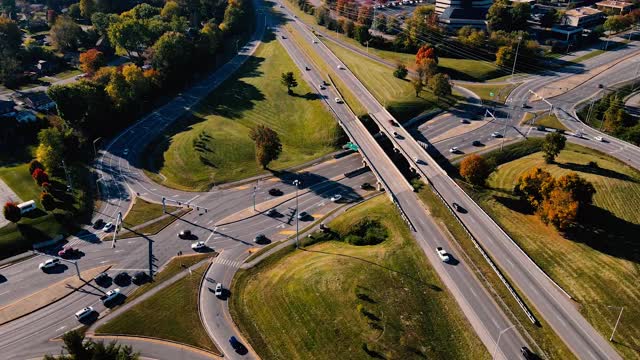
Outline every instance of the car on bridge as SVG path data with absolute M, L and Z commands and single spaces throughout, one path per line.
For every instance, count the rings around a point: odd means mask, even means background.
M 107 232 L 108 232 L 112 231 L 115 227 L 113 223 L 109 222 L 105 224 L 102 230 L 102 231 Z

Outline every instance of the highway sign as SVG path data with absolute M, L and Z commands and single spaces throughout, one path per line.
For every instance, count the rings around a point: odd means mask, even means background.
M 358 145 L 351 142 L 348 142 L 346 145 L 347 148 L 352 150 L 354 151 L 358 151 L 359 149 Z

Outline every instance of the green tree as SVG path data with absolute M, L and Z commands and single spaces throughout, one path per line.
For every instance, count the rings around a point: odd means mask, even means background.
M 614 16 L 609 16 L 603 25 L 605 30 L 611 33 L 616 33 L 625 30 L 629 26 L 629 22 L 624 16 L 620 15 L 612 15 Z
M 107 31 L 110 42 L 115 46 L 116 52 L 139 60 L 142 58 L 142 54 L 148 45 L 150 37 L 149 30 L 143 23 L 141 20 L 130 18 L 122 18 L 117 21 L 110 24 Z
M 171 31 L 163 34 L 152 47 L 152 64 L 155 69 L 169 78 L 176 77 L 185 72 L 191 61 L 191 54 L 193 50 L 193 46 L 190 40 L 183 34 Z
M 204 54 L 209 57 L 214 57 L 222 43 L 222 34 L 218 27 L 215 23 L 209 22 L 205 24 L 200 32 L 199 40 L 197 45 L 197 49 L 200 54 Z
M 19 208 L 16 203 L 12 202 L 6 202 L 4 205 L 3 210 L 3 214 L 6 220 L 11 221 L 9 222 L 17 223 L 21 218 L 22 217 L 21 212 Z
M 16 1 L 14 0 L 1 0 L 0 3 L 0 13 L 4 13 L 8 19 L 13 19 L 14 16 L 16 12 Z
M 288 94 L 292 94 L 293 93 L 292 88 L 297 87 L 298 84 L 293 73 L 294 72 L 287 72 L 281 74 L 281 84 L 284 85 L 287 89 Z
M 396 68 L 393 73 L 394 77 L 401 79 L 405 79 L 408 74 L 408 71 L 405 65 L 403 64 L 397 64 Z
M 81 18 L 81 12 L 80 8 L 79 3 L 74 3 L 69 6 L 68 9 L 67 15 L 72 18 L 74 19 L 78 19 Z
M 60 130 L 54 127 L 42 129 L 38 134 L 39 145 L 36 150 L 36 156 L 38 161 L 51 171 L 60 167 L 64 152 L 64 137 Z M 39 172 L 37 168 L 33 173 Z
M 42 191 L 40 195 L 40 202 L 45 210 L 47 211 L 51 211 L 55 209 L 56 205 L 56 203 L 53 196 L 50 193 Z
M 363 45 L 367 43 L 371 38 L 371 36 L 369 32 L 369 28 L 365 25 L 361 25 L 359 24 L 355 26 L 354 33 L 354 39 Z
M 282 150 L 282 145 L 279 136 L 275 131 L 264 125 L 259 124 L 251 130 L 249 136 L 255 142 L 256 161 L 262 168 L 266 169 L 271 161 L 276 160 L 279 156 Z
M 531 7 L 529 3 L 525 2 L 523 3 L 513 3 L 513 4 L 510 10 L 511 16 L 511 26 L 510 31 L 525 30 L 529 27 L 527 21 L 529 20 L 531 13 Z
M 460 175 L 462 176 L 470 183 L 477 186 L 481 186 L 485 184 L 485 182 L 491 171 L 490 167 L 486 160 L 482 157 L 476 154 L 470 154 L 463 159 L 460 164 Z
M 542 148 L 544 154 L 544 158 L 546 163 L 553 163 L 557 155 L 564 149 L 566 142 L 566 137 L 558 132 L 553 132 L 546 135 Z
M 83 81 L 70 84 L 50 86 L 47 92 L 48 96 L 56 103 L 59 116 L 64 119 L 66 125 L 75 130 L 82 132 L 87 135 L 99 133 L 101 129 L 108 128 L 109 124 L 112 106 L 102 84 L 91 81 Z
M 512 15 L 507 1 L 503 0 L 499 0 L 493 2 L 487 13 L 487 23 L 490 30 L 491 31 L 505 30 L 510 31 L 512 26 Z
M 167 1 L 162 9 L 161 13 L 160 14 L 163 18 L 167 19 L 171 19 L 175 16 L 180 16 L 180 8 L 177 2 L 173 1 Z
M 496 55 L 496 65 L 504 67 L 508 67 L 512 66 L 515 59 L 515 49 L 510 45 L 505 45 L 507 46 L 502 46 L 498 48 Z
M 118 21 L 118 16 L 114 14 L 108 14 L 100 12 L 96 12 L 91 15 L 91 21 L 97 33 L 101 36 L 108 36 L 108 29 L 111 24 Z
M 438 98 L 449 96 L 452 94 L 452 90 L 451 85 L 449 81 L 449 78 L 446 74 L 438 73 L 430 78 L 428 83 L 429 87 Z
M 420 78 L 416 78 L 411 80 L 411 83 L 414 89 L 417 98 L 420 94 L 422 92 L 424 88 L 424 84 L 422 80 Z
M 372 28 L 378 31 L 382 32 L 386 32 L 387 22 L 387 17 L 383 14 L 381 13 L 377 15 L 373 21 Z
M 13 21 L 7 18 L 0 16 L 0 82 L 12 85 L 18 78 L 22 68 L 22 65 L 19 59 L 22 34 L 17 24 Z
M 50 36 L 53 44 L 57 49 L 64 50 L 75 50 L 79 47 L 83 40 L 84 32 L 79 25 L 74 22 L 69 16 L 64 15 L 56 18 L 56 20 L 50 31 Z
M 80 8 L 81 16 L 87 19 L 90 19 L 92 15 L 95 11 L 95 4 L 94 0 L 80 0 L 79 4 Z
M 104 360 L 139 360 L 139 353 L 134 353 L 130 346 L 123 346 L 114 341 L 106 345 L 102 341 L 98 342 L 91 340 L 86 340 L 83 334 L 78 331 L 74 330 L 64 334 L 62 338 L 64 344 L 63 349 L 67 351 L 69 356 L 62 355 L 58 356 L 46 355 L 44 359 L 51 360 L 68 360 L 72 359 L 77 360 L 99 359 Z

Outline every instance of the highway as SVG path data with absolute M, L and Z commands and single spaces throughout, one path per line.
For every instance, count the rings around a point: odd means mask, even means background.
M 377 121 L 378 125 L 386 132 L 397 148 L 401 149 L 409 162 L 423 174 L 448 203 L 457 202 L 467 209 L 468 213 L 459 215 L 460 219 L 519 289 L 578 357 L 584 359 L 620 359 L 619 355 L 582 316 L 571 302 L 502 230 L 492 219 L 477 206 L 455 182 L 444 173 L 405 129 L 390 125 L 388 120 L 393 118 L 349 70 L 345 69 L 335 72 Z M 331 68 L 336 68 L 342 62 L 325 46 L 320 44 L 315 50 Z M 304 34 L 309 43 L 318 39 L 296 20 L 291 24 Z M 372 143 L 371 147 L 377 146 L 371 136 L 361 136 L 359 143 L 366 153 L 375 150 L 365 147 L 364 143 Z M 384 179 L 389 178 L 382 167 L 393 166 L 388 164 L 381 164 L 380 171 Z M 425 159 L 428 165 L 419 165 L 414 159 Z M 391 135 L 394 131 L 400 133 L 400 138 L 396 139 Z M 404 196 L 402 192 L 397 194 L 398 198 Z M 379 158 L 374 152 L 371 157 Z
M 461 262 L 457 265 L 443 264 L 434 251 L 437 246 L 442 246 L 450 252 L 454 258 L 461 259 L 450 241 L 430 218 L 410 185 L 369 133 L 346 105 L 336 103 L 333 99 L 341 96 L 330 86 L 327 90 L 321 91 L 329 105 L 338 116 L 343 127 L 352 140 L 358 144 L 365 160 L 382 182 L 389 195 L 395 200 L 404 211 L 410 222 L 415 228 L 414 236 L 447 287 L 451 291 L 479 337 L 490 351 L 495 351 L 500 332 L 513 326 L 465 263 Z M 287 40 L 292 36 L 280 29 L 280 35 L 284 35 L 288 39 L 278 38 L 300 69 L 309 66 L 312 70 L 304 72 L 305 80 L 311 84 L 321 83 L 324 78 L 293 40 Z M 505 331 L 501 337 L 497 352 L 498 358 L 513 359 L 520 356 L 520 347 L 527 345 L 516 328 L 510 331 Z M 290 23 L 311 43 L 314 37 L 295 21 Z M 339 62 L 334 58 L 327 56 L 324 58 L 332 68 L 337 68 Z M 349 86 L 359 96 L 365 97 L 361 87 Z M 369 101 L 368 105 L 381 106 Z

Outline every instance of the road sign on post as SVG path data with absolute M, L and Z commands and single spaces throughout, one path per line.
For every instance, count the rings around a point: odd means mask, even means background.
M 492 90 L 489 94 L 490 97 L 493 97 L 494 96 L 494 92 Z

